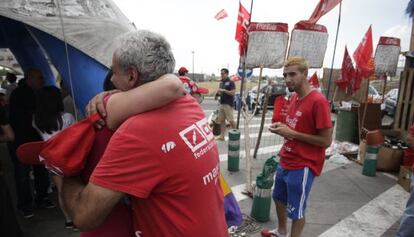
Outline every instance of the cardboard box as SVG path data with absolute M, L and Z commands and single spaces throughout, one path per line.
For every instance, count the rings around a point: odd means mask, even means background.
M 400 169 L 398 181 L 398 185 L 399 184 L 408 192 L 410 192 L 411 179 L 412 171 L 410 166 L 401 166 Z
M 389 147 L 381 146 L 379 149 L 377 159 L 377 170 L 382 171 L 387 171 L 389 172 L 394 171 L 398 171 L 402 162 L 403 155 L 404 153 L 402 149 L 393 149 Z
M 393 149 L 388 147 L 382 146 L 379 149 L 377 157 L 377 170 L 382 171 L 386 171 L 390 172 L 394 171 L 398 171 L 402 161 L 404 153 L 402 149 Z M 364 140 L 360 143 L 358 155 L 358 159 L 361 164 L 363 164 L 365 159 L 366 148 L 367 146 Z
M 399 129 L 381 129 L 381 133 L 385 136 L 388 137 L 397 138 L 401 139 L 403 137 L 402 135 L 402 131 Z

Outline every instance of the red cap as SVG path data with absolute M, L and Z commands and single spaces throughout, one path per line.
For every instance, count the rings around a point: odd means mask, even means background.
M 22 163 L 30 165 L 33 164 L 41 164 L 40 160 L 39 159 L 39 155 L 45 143 L 45 141 L 39 141 L 35 142 L 32 142 L 23 144 L 18 147 L 17 152 L 16 151 L 17 156 Z
M 58 175 L 69 176 L 77 175 L 83 170 L 86 159 L 92 147 L 95 137 L 94 123 L 100 119 L 99 114 L 95 114 L 63 130 L 48 140 L 28 143 L 19 146 L 16 153 L 20 161 L 25 164 L 44 164 L 48 170 Z
M 188 72 L 188 71 L 185 67 L 181 67 L 178 71 L 179 74 L 184 74 Z

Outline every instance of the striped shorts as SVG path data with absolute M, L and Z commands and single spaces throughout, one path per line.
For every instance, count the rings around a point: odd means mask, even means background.
M 294 170 L 285 170 L 279 165 L 276 172 L 275 181 L 275 185 L 274 190 L 272 195 L 274 199 L 279 201 L 286 205 L 289 219 L 295 220 L 304 218 L 307 200 L 313 183 L 314 175 L 312 171 L 307 167 L 302 169 Z

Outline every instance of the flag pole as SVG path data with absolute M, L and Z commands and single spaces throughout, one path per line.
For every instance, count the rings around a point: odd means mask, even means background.
M 265 96 L 265 98 L 263 102 L 263 106 L 261 122 L 260 126 L 257 140 L 255 148 L 253 155 L 253 158 L 257 159 L 258 148 L 259 150 L 264 124 L 265 118 L 267 110 L 267 107 L 269 99 L 269 87 L 266 87 Z M 262 75 L 263 65 L 260 66 L 259 82 L 258 87 L 256 100 L 256 104 L 255 108 L 257 111 L 257 109 L 259 105 L 260 84 L 260 83 L 262 79 Z
M 241 78 L 240 95 L 240 106 L 236 109 L 238 109 L 237 118 L 236 129 L 239 129 L 240 119 L 241 109 L 243 106 L 244 105 L 243 100 L 243 94 L 245 81 L 246 73 L 246 66 L 245 62 L 247 54 L 247 45 L 244 49 L 244 54 L 241 59 L 242 60 L 243 74 Z M 250 25 L 252 13 L 253 5 L 253 0 L 251 0 L 250 14 L 249 25 Z M 248 38 L 247 41 L 246 43 L 248 43 Z
M 251 167 L 250 148 L 246 153 L 246 180 L 245 189 L 242 193 L 250 197 L 254 196 L 253 195 L 252 186 L 252 172 Z M 242 101 L 242 103 L 240 104 L 244 105 L 243 100 L 243 96 L 244 86 L 246 74 L 246 63 L 245 63 L 247 55 L 247 45 L 244 49 L 244 56 L 242 57 L 243 61 L 243 72 L 241 85 L 240 92 L 240 97 Z M 240 114 L 241 109 L 242 105 L 238 109 L 237 124 L 237 129 L 239 128 Z M 251 21 L 253 5 L 253 0 L 251 0 L 250 13 L 249 24 L 250 26 Z M 245 134 L 246 137 L 245 142 L 250 140 L 249 138 L 249 134 Z M 246 129 L 247 119 L 248 119 L 246 116 L 245 121 L 245 131 L 247 131 Z M 247 34 L 247 39 L 246 44 L 249 44 L 248 43 L 249 34 Z M 245 144 L 245 148 L 250 146 L 249 145 L 251 144 Z
M 388 73 L 385 73 L 382 75 L 384 79 L 382 94 L 382 102 L 385 103 L 384 98 L 385 100 L 385 94 L 387 83 L 387 81 Z
M 342 4 L 342 0 L 341 0 L 339 4 L 340 4 L 339 7 L 338 21 L 336 35 L 335 39 L 333 55 L 331 65 L 329 76 L 328 84 L 327 95 L 327 99 L 329 100 L 330 96 L 329 98 L 331 84 L 333 69 L 335 57 L 337 45 L 337 43 L 339 31 L 341 19 L 341 12 Z

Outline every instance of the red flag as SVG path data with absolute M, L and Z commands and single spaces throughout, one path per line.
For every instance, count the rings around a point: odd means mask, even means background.
M 226 9 L 222 9 L 222 10 L 218 12 L 215 16 L 215 19 L 218 20 L 223 19 L 227 17 L 228 17 L 228 15 L 226 11 L 224 10 Z
M 306 24 L 313 25 L 324 15 L 331 10 L 343 0 L 320 0 L 320 1 L 314 10 L 312 14 L 308 20 L 306 21 L 301 21 L 301 22 Z
M 250 13 L 243 7 L 241 3 L 239 3 L 239 8 L 237 24 L 235 38 L 239 43 L 239 53 L 242 57 L 244 54 L 245 48 L 247 47 L 247 43 L 248 35 L 247 28 L 250 23 Z
M 367 78 L 375 73 L 374 61 L 372 56 L 373 52 L 372 31 L 372 27 L 370 26 L 363 39 L 355 51 L 353 55 L 356 65 L 356 71 L 355 80 L 352 88 L 354 92 L 359 89 L 361 83 L 363 78 Z
M 311 76 L 311 78 L 309 80 L 310 85 L 314 87 L 315 88 L 319 88 L 319 80 L 317 75 L 316 72 Z
M 337 86 L 342 90 L 347 91 L 347 89 L 352 81 L 354 80 L 355 76 L 355 71 L 352 60 L 348 52 L 347 47 L 345 47 L 345 51 L 342 64 L 341 77 L 340 79 L 336 81 Z

